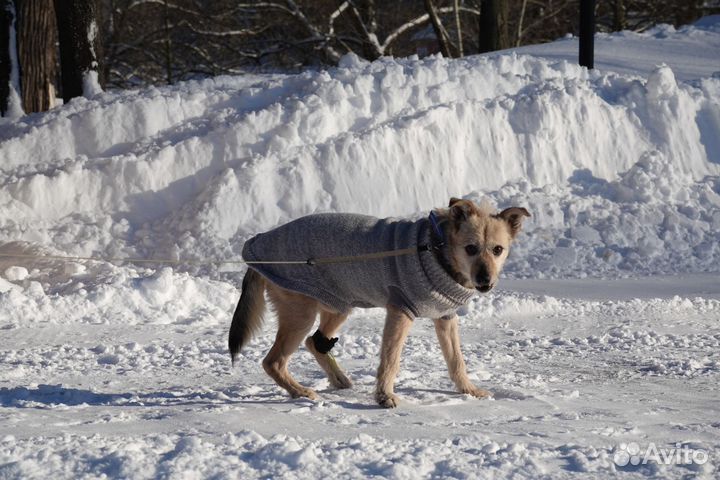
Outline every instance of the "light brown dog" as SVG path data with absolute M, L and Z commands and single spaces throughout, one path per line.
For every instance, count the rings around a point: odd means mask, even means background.
M 263 361 L 264 370 L 294 398 L 298 397 L 317 398 L 316 392 L 299 384 L 289 373 L 287 367 L 289 359 L 305 337 L 306 346 L 326 373 L 331 384 L 337 388 L 348 388 L 353 384 L 328 352 L 318 351 L 317 334 L 326 341 L 336 335 L 349 313 L 336 311 L 312 297 L 280 287 L 250 268 L 244 277 L 241 296 L 230 329 L 229 346 L 233 361 L 241 348 L 260 328 L 265 307 L 265 291 L 275 310 L 278 320 L 278 329 L 275 342 Z M 523 219 L 530 216 L 526 209 L 513 206 L 495 215 L 470 201 L 451 198 L 449 208 L 435 210 L 438 226 L 445 241 L 433 251 L 437 261 L 453 280 L 464 287 L 484 293 L 490 291 L 496 284 L 512 242 L 520 231 Z M 388 302 L 382 342 L 375 397 L 380 405 L 391 408 L 398 406 L 398 398 L 394 393 L 394 381 L 399 369 L 401 353 L 413 319 L 405 310 Z M 465 363 L 461 353 L 457 314 L 453 314 L 433 319 L 437 336 L 452 380 L 460 392 L 482 398 L 490 396 L 490 392 L 473 385 L 467 375 Z M 318 332 L 313 336 L 307 336 L 319 312 L 320 318 Z

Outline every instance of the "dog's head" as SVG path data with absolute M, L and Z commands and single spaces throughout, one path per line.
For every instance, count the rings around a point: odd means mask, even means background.
M 494 214 L 470 201 L 451 198 L 448 209 L 443 212 L 447 251 L 447 260 L 453 270 L 453 275 L 457 282 L 468 288 L 474 288 L 483 293 L 490 291 L 497 283 L 499 274 L 508 255 L 511 244 L 521 230 L 523 219 L 531 216 L 526 209 L 521 207 L 508 208 L 499 213 Z

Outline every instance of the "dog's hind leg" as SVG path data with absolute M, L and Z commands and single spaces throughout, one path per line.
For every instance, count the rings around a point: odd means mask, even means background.
M 387 408 L 393 408 L 398 405 L 399 399 L 394 393 L 394 382 L 399 369 L 401 352 L 413 321 L 403 310 L 388 304 L 387 315 L 382 340 L 380 365 L 378 370 L 375 397 L 380 405 Z
M 455 384 L 459 392 L 472 395 L 479 398 L 485 398 L 491 396 L 491 393 L 473 385 L 466 373 L 466 366 L 460 348 L 460 342 L 457 316 L 454 315 L 450 318 L 444 318 L 434 319 L 436 333 L 447 365 L 450 378 Z
M 313 336 L 307 337 L 305 344 L 307 348 L 315 357 L 322 369 L 325 371 L 332 386 L 339 389 L 350 388 L 353 384 L 339 366 L 329 351 L 321 352 L 316 346 L 316 341 L 314 337 L 319 334 L 317 333 Z M 347 319 L 348 313 L 338 313 L 325 310 L 321 310 L 320 317 L 319 333 L 325 339 L 330 339 L 336 334 L 342 324 Z M 329 348 L 333 348 L 331 343 Z
M 262 363 L 266 373 L 275 380 L 278 385 L 287 390 L 293 398 L 304 397 L 317 400 L 316 392 L 299 384 L 290 374 L 287 367 L 290 356 L 296 351 L 302 340 L 313 326 L 319 305 L 317 301 L 309 297 L 282 289 L 274 285 L 268 285 L 268 297 L 274 305 L 278 320 L 278 329 L 275 341 Z

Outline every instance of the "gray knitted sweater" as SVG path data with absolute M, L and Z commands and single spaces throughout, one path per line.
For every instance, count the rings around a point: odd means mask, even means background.
M 384 307 L 389 304 L 399 307 L 412 317 L 438 318 L 453 313 L 474 295 L 475 290 L 465 288 L 453 280 L 438 262 L 433 252 L 426 250 L 406 255 L 340 263 L 306 265 L 255 264 L 250 266 L 274 283 L 286 289 L 307 295 L 340 312 L 346 312 L 353 307 Z M 430 222 L 426 219 L 415 221 L 389 218 L 385 219 L 353 214 L 316 214 L 303 217 L 251 238 L 245 243 L 242 254 L 245 261 L 270 260 L 302 260 L 365 254 L 430 244 Z

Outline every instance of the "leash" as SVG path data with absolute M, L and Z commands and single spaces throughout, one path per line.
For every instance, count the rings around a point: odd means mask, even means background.
M 426 244 L 415 247 L 356 255 L 319 258 L 309 258 L 305 260 L 258 260 L 254 261 L 238 260 L 222 260 L 204 259 L 200 260 L 178 259 L 149 259 L 118 257 L 73 256 L 57 255 L 42 255 L 22 254 L 0 253 L 0 258 L 16 258 L 30 260 L 90 261 L 112 263 L 136 263 L 159 264 L 190 265 L 210 265 L 239 264 L 252 265 L 259 264 L 298 265 L 307 265 L 311 266 L 338 263 L 348 263 L 356 261 L 365 261 L 405 255 L 430 250 Z
M 434 210 L 429 217 L 433 229 L 440 242 L 435 245 L 420 245 L 413 247 L 354 255 L 317 258 L 310 258 L 303 260 L 256 260 L 252 261 L 240 260 L 223 260 L 203 259 L 199 260 L 179 259 L 150 259 L 118 257 L 79 256 L 57 255 L 42 255 L 6 253 L 0 253 L 0 258 L 15 258 L 29 260 L 90 261 L 112 263 L 131 263 L 189 265 L 227 265 L 231 264 L 238 265 L 260 265 L 264 264 L 285 265 L 311 265 L 309 266 L 374 260 L 407 255 L 431 250 L 436 250 L 444 245 L 444 236 L 439 226 Z
M 390 257 L 401 256 L 429 250 L 428 245 L 418 245 L 420 246 L 401 249 L 384 251 L 350 256 L 342 256 L 322 258 L 317 259 L 311 258 L 299 263 L 305 263 L 309 265 L 318 265 L 338 263 L 350 263 L 356 261 L 365 261 Z

